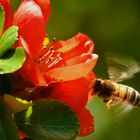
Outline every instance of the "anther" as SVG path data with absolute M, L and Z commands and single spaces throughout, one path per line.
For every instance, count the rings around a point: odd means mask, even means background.
M 53 67 L 57 65 L 55 64 L 58 64 L 62 59 L 62 55 L 63 53 L 56 50 L 54 48 L 51 44 L 50 46 L 45 47 L 45 45 L 38 56 L 34 59 L 36 63 L 43 64 L 45 64 L 48 69 L 52 68 Z

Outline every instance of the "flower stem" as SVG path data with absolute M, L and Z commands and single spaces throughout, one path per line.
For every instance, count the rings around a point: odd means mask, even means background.
M 14 122 L 10 113 L 9 112 L 3 99 L 0 97 L 0 118 L 4 131 L 4 132 L 6 136 L 7 140 L 20 140 L 19 135 L 18 137 L 18 132 L 16 128 L 16 126 Z

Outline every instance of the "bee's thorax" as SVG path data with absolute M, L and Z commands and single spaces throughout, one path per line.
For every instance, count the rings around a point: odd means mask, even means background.
M 94 84 L 94 87 L 93 88 L 95 93 L 100 97 L 104 99 L 106 99 L 112 95 L 112 91 L 113 93 L 115 89 L 114 86 L 110 80 L 98 80 L 98 78 Z

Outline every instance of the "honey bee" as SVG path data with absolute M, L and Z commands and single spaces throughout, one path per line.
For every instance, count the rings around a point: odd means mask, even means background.
M 138 91 L 133 88 L 129 86 L 118 83 L 119 82 L 123 80 L 129 79 L 133 77 L 136 73 L 140 72 L 140 67 L 138 62 L 137 62 L 132 58 L 123 58 L 122 56 L 116 57 L 112 56 L 107 59 L 108 64 L 108 68 L 109 80 L 96 79 L 94 82 L 93 87 L 94 93 L 103 100 L 106 104 L 108 108 L 110 108 L 115 105 L 119 103 L 124 103 L 128 106 L 136 107 L 140 106 L 140 95 Z
M 93 86 L 94 92 L 94 93 L 100 97 L 105 102 L 108 108 L 109 108 L 114 105 L 120 102 L 125 102 L 133 106 L 140 106 L 140 95 L 138 91 L 131 87 L 121 84 L 114 82 L 110 80 L 105 80 L 97 79 L 94 83 L 94 88 Z

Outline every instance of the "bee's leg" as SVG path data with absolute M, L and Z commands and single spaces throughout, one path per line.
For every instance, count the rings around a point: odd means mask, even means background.
M 119 101 L 119 99 L 115 97 L 114 98 L 112 97 L 106 104 L 107 108 L 109 109 L 113 106 L 117 104 Z
M 107 108 L 110 109 L 111 108 L 113 104 L 113 100 L 111 98 L 106 104 Z

